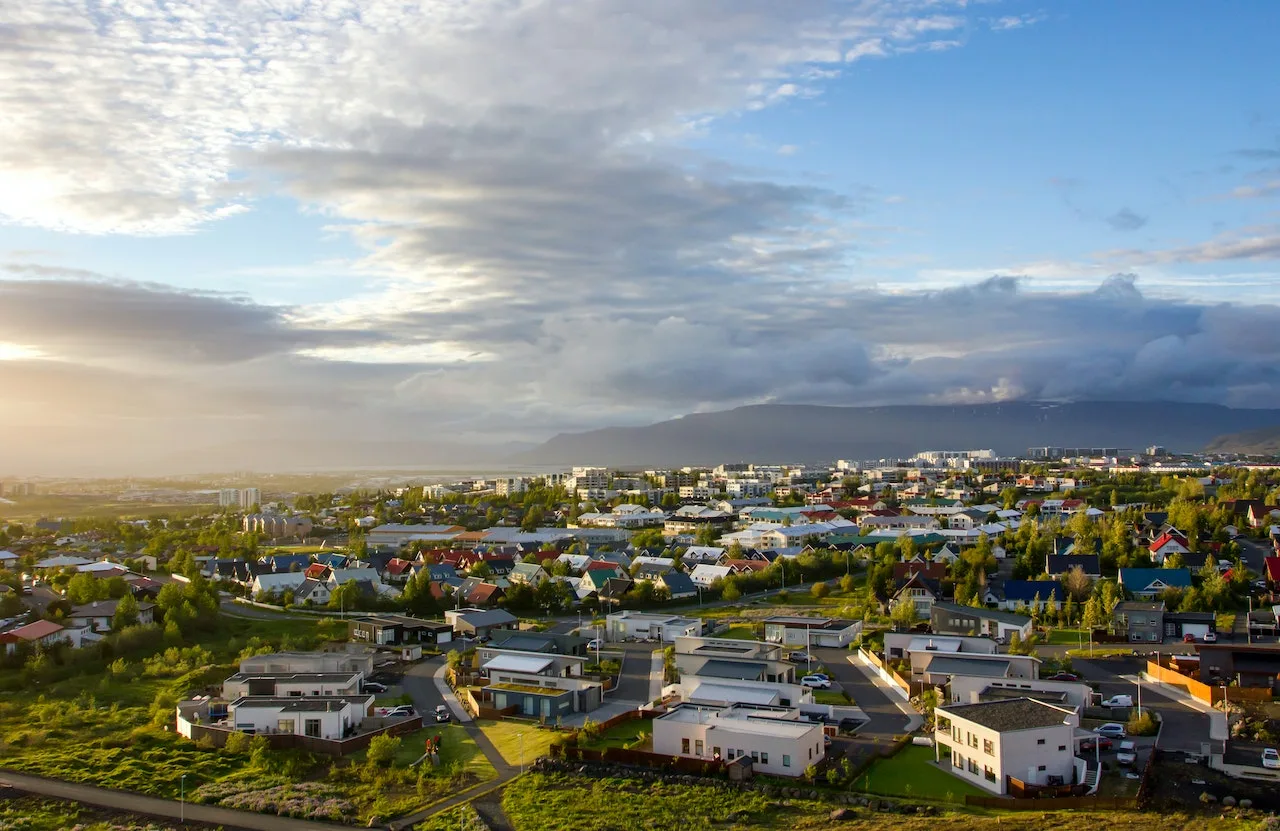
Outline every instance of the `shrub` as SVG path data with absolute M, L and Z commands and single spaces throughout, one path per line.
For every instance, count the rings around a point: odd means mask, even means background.
M 249 754 L 252 744 L 252 738 L 249 734 L 237 731 L 232 733 L 228 736 L 224 746 L 224 750 L 229 753 L 240 754 Z
M 812 596 L 816 598 L 825 598 L 829 593 L 829 587 L 825 582 L 820 581 L 813 584 L 811 591 Z
M 388 767 L 393 763 L 402 743 L 399 738 L 383 734 L 373 737 L 368 748 L 366 758 L 368 766 Z
M 1128 721 L 1126 725 L 1126 729 L 1129 734 L 1139 736 L 1148 736 L 1155 735 L 1158 731 L 1158 726 L 1150 711 L 1145 711 L 1140 714 L 1135 713 Z

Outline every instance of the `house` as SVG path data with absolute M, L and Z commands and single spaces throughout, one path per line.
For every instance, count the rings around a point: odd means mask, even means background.
M 1116 605 L 1113 611 L 1113 631 L 1117 634 L 1125 634 L 1130 642 L 1150 642 L 1159 643 L 1163 641 L 1165 605 L 1162 601 L 1124 601 Z
M 1280 556 L 1269 556 L 1264 558 L 1265 577 L 1270 587 L 1274 590 L 1280 586 Z
M 16 564 L 19 559 L 19 555 L 7 550 L 0 550 L 0 568 L 11 569 L 16 567 Z
M 716 581 L 721 580 L 730 575 L 731 571 L 727 566 L 704 564 L 698 564 L 689 575 L 692 582 L 696 585 L 705 588 L 712 586 Z
M 307 673 L 253 673 L 237 672 L 223 681 L 222 696 L 229 700 L 258 696 L 282 698 L 295 697 L 340 696 L 358 696 L 361 692 L 362 672 Z
M 947 565 L 942 562 L 931 562 L 920 560 L 913 560 L 909 562 L 897 562 L 892 564 L 892 576 L 895 581 L 904 581 L 912 575 L 919 574 L 931 581 L 941 581 L 947 577 Z
M 1200 641 L 1204 640 L 1206 635 L 1212 634 L 1216 637 L 1216 614 L 1208 612 L 1177 612 L 1164 614 L 1164 637 L 1180 641 L 1189 636 Z
M 381 572 L 381 576 L 384 582 L 394 585 L 403 585 L 416 571 L 418 567 L 415 563 L 399 558 L 391 558 Z
M 1060 578 L 1078 567 L 1087 576 L 1096 579 L 1101 577 L 1100 557 L 1095 554 L 1051 554 L 1046 556 L 1046 565 L 1045 570 L 1048 575 L 1055 578 Z
M 786 616 L 775 616 L 764 619 L 764 641 L 791 647 L 821 647 L 844 648 L 860 636 L 862 631 L 862 621 L 814 617 Z
M 949 652 L 942 651 L 945 640 L 935 640 L 930 648 L 909 651 L 912 678 L 930 685 L 941 686 L 948 684 L 953 676 L 976 677 L 991 679 L 1036 679 L 1039 674 L 1040 659 L 1031 656 L 1008 654 L 984 654 Z
M 936 602 L 943 599 L 941 585 L 938 581 L 925 578 L 919 573 L 913 573 L 898 586 L 891 599 L 894 605 L 905 599 L 909 599 L 915 606 L 917 615 L 928 618 L 932 605 Z
M 227 720 L 237 731 L 251 733 L 290 734 L 338 741 L 352 734 L 364 718 L 373 715 L 374 696 L 364 694 L 338 697 L 246 697 L 238 699 L 229 705 Z
M 662 696 L 664 700 L 676 699 L 681 702 L 717 706 L 727 706 L 737 704 L 756 706 L 789 707 L 813 704 L 813 691 L 798 683 L 773 683 L 720 677 L 706 678 L 693 675 L 684 675 L 678 682 L 662 687 Z
M 1196 644 L 1196 650 L 1200 658 L 1199 681 L 1215 686 L 1233 682 L 1240 687 L 1269 688 L 1274 692 L 1280 688 L 1280 647 L 1273 645 L 1250 645 Z
M 888 632 L 884 632 L 884 656 L 894 660 L 909 659 L 912 652 L 940 651 L 952 654 L 968 654 L 991 655 L 997 653 L 997 644 L 993 638 L 985 636 L 946 635 Z
M 495 607 L 505 596 L 505 592 L 498 584 L 480 580 L 468 579 L 459 587 L 460 601 L 474 607 Z
M 730 573 L 734 574 L 751 573 L 764 571 L 768 569 L 771 564 L 769 561 L 761 559 L 733 559 L 725 560 L 722 565 L 729 569 Z
M 67 619 L 73 627 L 85 628 L 97 632 L 110 631 L 119 601 L 113 600 L 96 601 L 73 608 Z M 155 604 L 148 602 L 138 602 L 138 623 L 144 625 L 153 624 Z
M 949 528 L 953 529 L 970 530 L 987 523 L 988 513 L 971 507 L 952 514 L 947 517 L 947 523 Z
M 682 562 L 688 566 L 695 566 L 701 564 L 714 564 L 720 562 L 725 555 L 726 549 L 722 547 L 706 546 L 689 546 L 681 557 Z
M 602 704 L 603 688 L 600 682 L 583 676 L 583 665 L 587 662 L 585 638 L 518 632 L 495 634 L 494 641 L 476 649 L 481 669 L 490 682 L 482 692 L 496 710 L 516 707 L 516 712 L 526 716 L 551 719 L 596 709 Z
M 742 705 L 714 706 L 681 703 L 653 720 L 653 752 L 664 756 L 730 762 L 740 757 L 750 758 L 753 772 L 790 777 L 801 776 L 807 768 L 820 762 L 824 756 L 824 735 L 822 725 L 801 717 L 799 709 Z
M 699 619 L 666 614 L 643 613 L 631 610 L 623 610 L 606 616 L 605 639 L 611 642 L 618 642 L 634 639 L 646 639 L 665 643 L 672 642 L 681 637 L 701 635 L 703 622 Z
M 727 678 L 774 683 L 795 683 L 795 665 L 783 659 L 783 647 L 779 644 L 723 638 L 681 636 L 674 639 L 674 660 L 682 676 L 693 675 L 709 678 Z
M 258 574 L 251 585 L 251 591 L 253 595 L 282 593 L 295 590 L 307 579 L 302 571 L 287 571 L 278 573 Z
M 489 638 L 495 631 L 509 629 L 518 629 L 518 618 L 505 610 L 486 610 L 475 608 L 464 608 L 462 609 L 445 611 L 444 615 L 446 622 L 452 625 L 456 635 L 474 639 Z
M 0 643 L 8 654 L 13 654 L 20 644 L 25 644 L 33 648 L 49 648 L 61 643 L 69 643 L 72 648 L 79 648 L 84 630 L 80 628 L 70 627 L 44 620 L 37 621 L 0 633 Z
M 930 612 L 931 628 L 935 634 L 985 635 L 1003 641 L 1015 632 L 1023 639 L 1030 637 L 1032 630 L 1032 619 L 1028 616 L 1011 612 L 964 606 L 952 603 L 935 602 Z
M 511 571 L 508 578 L 512 584 L 523 584 L 536 587 L 549 580 L 549 575 L 538 563 L 516 563 Z
M 952 674 L 946 689 L 952 704 L 970 704 L 1019 698 L 1028 698 L 1063 707 L 1082 708 L 1090 705 L 1094 699 L 1094 690 L 1087 683 L 1044 679 L 997 678 Z
M 495 631 L 489 643 L 478 648 L 482 661 L 492 657 L 496 650 L 575 656 L 585 658 L 589 657 L 588 638 L 575 635 L 544 632 L 509 630 Z
M 381 614 L 354 618 L 348 620 L 350 640 L 381 646 L 399 646 L 419 644 L 441 645 L 451 643 L 453 638 L 453 628 L 451 624 L 439 621 L 422 620 L 402 615 Z
M 1187 554 L 1190 550 L 1189 544 L 1185 536 L 1175 530 L 1170 530 L 1163 533 L 1147 547 L 1155 563 L 1160 564 L 1164 562 L 1165 558 L 1173 554 Z
M 670 571 L 660 577 L 658 582 L 666 589 L 671 600 L 677 600 L 691 598 L 698 594 L 698 588 L 687 574 L 680 572 Z
M 1010 791 L 1010 778 L 1034 785 L 1072 784 L 1076 782 L 1076 734 L 1080 718 L 1074 708 L 1052 705 L 1028 697 L 974 704 L 948 704 L 935 709 L 935 758 L 940 762 L 950 761 L 949 771 L 959 778 L 1002 797 Z
M 1023 607 L 1056 610 L 1060 608 L 1065 596 L 1061 584 L 1052 580 L 1006 580 L 1000 588 L 1001 598 L 997 604 L 998 608 L 1010 611 Z
M 1169 588 L 1186 589 L 1192 585 L 1190 569 L 1184 568 L 1121 568 L 1119 572 L 1119 585 L 1134 598 L 1153 599 Z

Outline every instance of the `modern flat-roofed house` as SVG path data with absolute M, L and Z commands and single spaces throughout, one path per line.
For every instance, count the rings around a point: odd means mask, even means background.
M 228 708 L 228 722 L 236 731 L 263 734 L 290 734 L 324 739 L 339 740 L 353 734 L 364 717 L 373 715 L 374 697 L 369 694 L 337 697 L 245 697 L 232 702 Z
M 1009 794 L 1011 778 L 1033 785 L 1073 784 L 1083 777 L 1084 762 L 1075 758 L 1076 738 L 1080 718 L 1074 708 L 1052 705 L 1028 697 L 973 704 L 948 705 L 936 707 L 935 753 L 937 761 L 949 764 L 949 772 L 961 779 L 998 795 Z
M 579 656 L 584 658 L 589 657 L 587 647 L 589 638 L 568 634 L 559 634 L 548 632 L 524 631 L 504 631 L 496 631 L 488 643 L 478 648 L 482 661 L 488 658 L 491 651 L 500 650 L 528 652 L 547 654 Z
M 827 647 L 840 648 L 845 647 L 860 636 L 863 622 L 851 620 L 795 616 L 774 616 L 764 620 L 764 637 L 767 642 L 782 644 L 789 647 Z
M 984 636 L 920 634 L 908 632 L 885 632 L 883 641 L 885 657 L 892 659 L 901 659 L 908 658 L 910 653 L 920 651 L 931 651 L 955 654 L 993 654 L 997 652 L 997 644 L 993 638 Z
M 373 673 L 375 651 L 361 647 L 355 647 L 347 651 L 323 652 L 283 652 L 252 656 L 241 660 L 239 666 L 240 673 L 311 673 L 360 672 L 364 678 Z
M 653 745 L 655 753 L 686 758 L 728 762 L 741 757 L 751 758 L 753 772 L 793 777 L 802 775 L 806 768 L 819 762 L 824 756 L 824 738 L 822 725 L 802 718 L 797 709 L 774 707 L 754 707 L 745 705 L 711 706 L 682 703 L 653 720 Z
M 813 703 L 813 691 L 799 683 L 767 682 L 719 677 L 702 677 L 694 675 L 684 675 L 677 683 L 663 687 L 662 694 L 663 698 L 674 697 L 683 702 L 724 706 L 735 704 L 766 706 L 793 707 Z
M 1032 629 L 1032 619 L 1028 616 L 1011 612 L 966 606 L 952 603 L 934 602 L 930 612 L 931 629 L 938 634 L 986 635 L 998 640 L 1007 639 L 1014 631 L 1023 639 L 1030 637 Z
M 1087 683 L 1044 679 L 997 678 L 956 674 L 951 676 L 947 691 L 952 704 L 968 704 L 1016 698 L 1030 698 L 1047 703 L 1065 707 L 1087 707 L 1093 699 L 1094 691 Z
M 359 672 L 316 673 L 252 673 L 238 672 L 223 681 L 222 695 L 225 699 L 232 700 L 255 696 L 280 698 L 329 696 L 360 696 L 363 677 Z
M 603 688 L 600 682 L 582 676 L 582 667 L 587 659 L 582 656 L 518 650 L 492 649 L 487 647 L 479 651 L 482 669 L 491 682 L 482 689 L 482 695 L 489 700 L 495 709 L 514 707 L 519 714 L 530 717 L 549 719 L 566 716 L 576 712 L 587 712 L 598 708 L 602 702 Z
M 448 622 L 425 620 L 400 615 L 380 614 L 349 619 L 350 638 L 354 641 L 367 643 L 379 646 L 434 645 L 451 643 L 453 636 L 453 627 Z
M 1234 682 L 1241 687 L 1270 688 L 1273 692 L 1280 689 L 1280 647 L 1267 645 L 1195 644 L 1200 658 L 1200 680 L 1207 684 L 1217 686 Z
M 681 637 L 701 635 L 703 624 L 700 619 L 668 614 L 638 612 L 633 610 L 624 610 L 606 616 L 605 639 L 612 642 L 619 642 L 631 639 L 647 639 L 662 642 L 672 642 Z
M 795 665 L 783 659 L 783 647 L 779 644 L 723 638 L 679 637 L 674 641 L 674 658 L 682 678 L 688 674 L 706 678 L 730 678 L 775 683 L 795 683 Z
M 912 678 L 933 685 L 946 685 L 953 676 L 970 676 L 997 679 L 1035 679 L 1039 673 L 1040 659 L 1030 656 L 1006 654 L 994 654 L 990 655 L 925 651 L 911 651 Z

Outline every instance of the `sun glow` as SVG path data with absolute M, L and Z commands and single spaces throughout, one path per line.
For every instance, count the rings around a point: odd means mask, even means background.
M 0 342 L 0 361 L 7 360 L 20 360 L 37 358 L 42 357 L 42 353 L 35 349 L 19 344 L 4 342 Z

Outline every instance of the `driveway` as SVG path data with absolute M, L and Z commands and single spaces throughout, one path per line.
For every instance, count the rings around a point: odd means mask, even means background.
M 1163 724 L 1159 745 L 1164 750 L 1200 754 L 1203 744 L 1209 741 L 1210 720 L 1207 714 L 1164 694 L 1154 684 L 1142 683 L 1141 696 L 1143 708 L 1160 714 Z M 1128 694 L 1137 698 L 1138 688 L 1136 681 L 1145 667 L 1145 661 L 1139 658 L 1125 657 L 1091 660 L 1074 658 L 1073 669 L 1085 680 L 1097 683 L 1097 688 L 1104 698 L 1119 694 Z
M 653 650 L 630 649 L 623 652 L 623 658 L 617 687 L 606 696 L 606 701 L 630 701 L 638 705 L 652 700 L 650 693 L 650 685 Z
M 877 685 L 861 666 L 851 663 L 849 659 L 856 654 L 846 650 L 830 648 L 812 649 L 811 652 L 823 662 L 832 677 L 865 713 L 869 720 L 858 731 L 858 737 L 890 737 L 903 734 L 909 719 L 899 707 L 892 694 Z

